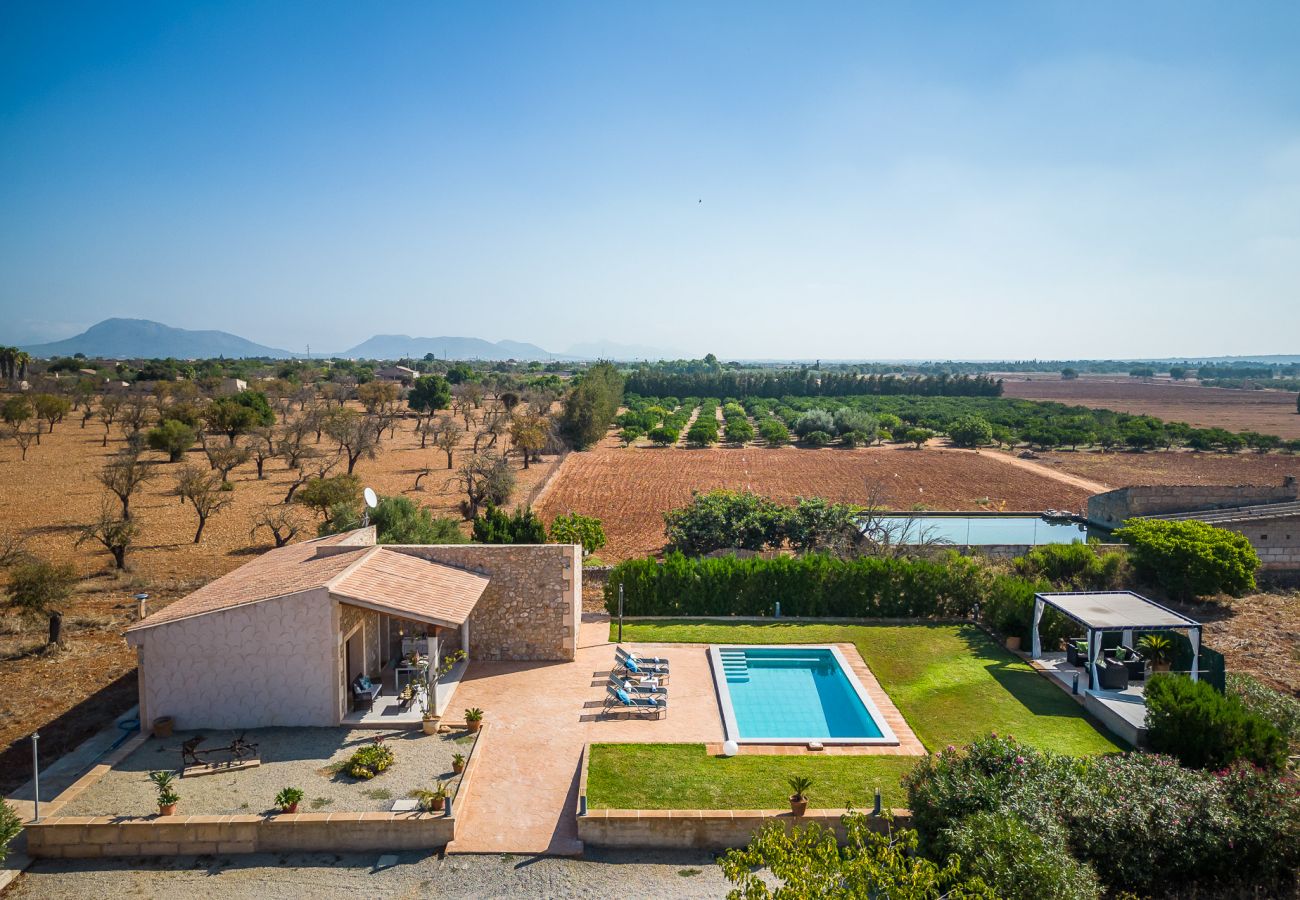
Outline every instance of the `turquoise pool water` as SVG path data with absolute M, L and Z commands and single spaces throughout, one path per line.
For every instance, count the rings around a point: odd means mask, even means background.
M 861 741 L 885 739 L 887 730 L 880 725 L 876 713 L 831 648 L 787 647 L 713 647 L 725 687 L 723 708 L 730 740 L 798 740 L 819 739 Z
M 1037 516 L 974 516 L 901 515 L 878 517 L 879 527 L 887 530 L 894 544 L 909 544 L 936 541 L 967 546 L 994 545 L 1037 545 L 1086 541 L 1089 533 L 1086 524 L 1065 520 L 1048 519 Z

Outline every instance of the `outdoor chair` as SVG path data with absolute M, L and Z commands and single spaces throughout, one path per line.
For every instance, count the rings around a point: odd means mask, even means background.
M 620 646 L 616 646 L 615 653 L 616 657 L 621 661 L 628 658 L 635 660 L 639 664 L 646 665 L 667 667 L 669 663 L 668 659 L 664 658 L 650 657 L 643 657 L 629 653 Z
M 1087 667 L 1087 643 L 1083 641 L 1068 640 L 1066 643 L 1066 655 L 1067 661 L 1070 665 Z
M 669 669 L 665 666 L 661 667 L 644 664 L 629 658 L 617 659 L 614 668 L 611 673 L 614 676 L 620 676 L 626 679 L 652 677 L 665 682 L 669 679 Z
M 647 715 L 653 713 L 657 719 L 667 711 L 667 698 L 663 696 L 652 696 L 644 697 L 632 694 L 616 689 L 612 686 L 607 686 L 607 697 L 602 711 L 602 715 L 613 710 L 621 711 L 636 715 Z
M 1145 677 L 1146 661 L 1139 652 L 1132 648 L 1124 645 L 1106 652 L 1107 659 L 1122 664 L 1127 668 L 1129 681 L 1143 681 Z
M 616 690 L 621 689 L 630 694 L 651 695 L 667 695 L 667 688 L 660 685 L 649 685 L 636 683 L 611 675 L 607 684 Z
M 1098 683 L 1100 688 L 1104 690 L 1121 691 L 1128 687 L 1129 675 L 1127 666 L 1123 663 L 1108 658 L 1103 660 L 1098 671 Z
M 380 695 L 382 688 L 378 682 L 373 683 L 364 676 L 358 676 L 351 684 L 354 708 L 373 709 L 374 700 Z

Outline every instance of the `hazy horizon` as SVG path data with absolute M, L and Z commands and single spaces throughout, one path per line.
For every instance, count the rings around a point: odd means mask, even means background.
M 423 4 L 6 4 L 0 25 L 0 344 L 64 339 L 107 317 L 146 318 L 178 327 L 224 330 L 272 347 L 342 351 L 378 333 L 519 340 L 562 354 L 574 345 L 606 341 L 726 359 L 1115 359 L 1296 353 L 1300 321 L 1300 7 L 1287 3 L 1013 4 L 990 7 L 914 4 L 878 10 L 857 5 L 427 5 Z

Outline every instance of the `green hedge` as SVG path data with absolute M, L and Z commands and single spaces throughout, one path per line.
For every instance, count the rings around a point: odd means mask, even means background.
M 986 609 L 1001 604 L 1004 596 L 1014 595 L 1013 605 L 1027 618 L 1036 583 L 1018 577 L 994 574 L 975 560 L 950 552 L 933 561 L 884 558 L 841 559 L 815 554 L 796 557 L 690 559 L 677 552 L 669 555 L 662 564 L 651 558 L 629 560 L 613 568 L 605 587 L 606 607 L 615 615 L 620 585 L 624 587 L 626 616 L 771 616 L 779 600 L 782 616 L 885 618 L 957 618 L 970 616 L 977 603 Z
M 1153 750 L 1177 757 L 1183 765 L 1196 768 L 1222 769 L 1241 759 L 1265 769 L 1280 770 L 1285 766 L 1288 742 L 1282 732 L 1265 717 L 1248 709 L 1237 695 L 1222 695 L 1205 682 L 1194 682 L 1182 675 L 1157 673 L 1146 684 L 1148 742 Z

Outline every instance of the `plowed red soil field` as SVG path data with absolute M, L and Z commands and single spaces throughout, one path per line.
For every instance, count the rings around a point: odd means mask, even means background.
M 664 513 L 689 502 L 692 491 L 719 488 L 746 489 L 787 503 L 799 496 L 817 496 L 836 501 L 866 502 L 874 493 L 893 509 L 909 510 L 918 505 L 937 510 L 1004 509 L 1008 510 L 1081 509 L 1089 492 L 1051 477 L 1008 465 L 993 454 L 927 448 L 919 451 L 895 446 L 869 449 L 739 448 L 683 449 L 621 448 L 606 442 L 592 451 L 570 454 L 544 493 L 538 508 L 545 520 L 569 510 L 599 517 L 604 523 L 609 545 L 598 554 L 607 563 L 662 550 L 664 542 Z
M 1235 432 L 1252 431 L 1277 435 L 1286 439 L 1300 438 L 1300 419 L 1296 407 L 1296 392 L 1213 388 L 1192 384 L 1107 377 L 1087 377 L 1066 381 L 1053 374 L 1033 375 L 1003 375 L 1005 396 L 1024 399 L 1043 400 L 1130 413 L 1156 416 L 1167 421 L 1185 422 L 1196 427 L 1221 427 Z
M 1255 453 L 1217 454 L 1186 451 L 1147 453 L 1115 452 L 1055 452 L 1038 454 L 1034 463 L 1050 469 L 1095 481 L 1112 488 L 1136 485 L 1206 484 L 1236 485 L 1280 483 L 1285 475 L 1300 476 L 1300 456 L 1276 453 L 1260 454 Z

